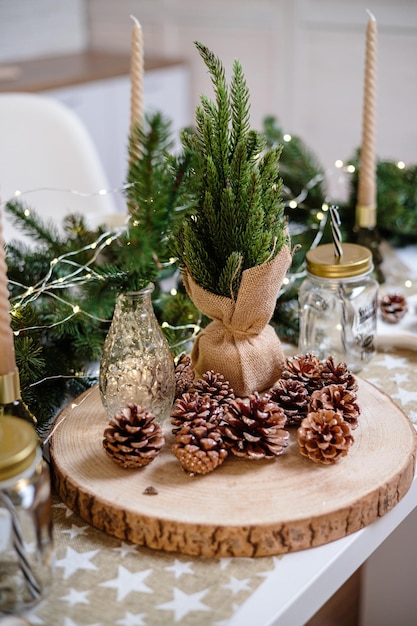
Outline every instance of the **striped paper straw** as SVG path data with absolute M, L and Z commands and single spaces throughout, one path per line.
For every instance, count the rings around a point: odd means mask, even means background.
M 332 232 L 335 254 L 335 256 L 339 257 L 339 258 L 343 256 L 342 239 L 340 228 L 341 223 L 339 213 L 338 207 L 334 206 L 330 206 L 331 226 Z
M 3 492 L 0 492 L 0 500 L 8 511 L 11 517 L 13 537 L 13 546 L 18 557 L 19 564 L 21 571 L 26 583 L 27 588 L 33 599 L 37 599 L 41 594 L 41 588 L 30 566 L 19 522 L 14 505 L 8 495 Z

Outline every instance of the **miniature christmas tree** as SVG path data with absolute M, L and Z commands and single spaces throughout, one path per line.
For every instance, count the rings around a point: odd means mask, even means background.
M 279 175 L 280 146 L 267 149 L 263 135 L 249 127 L 249 93 L 240 63 L 236 60 L 233 65 L 233 73 L 229 89 L 222 63 L 207 47 L 196 41 L 196 46 L 210 73 L 215 94 L 215 103 L 203 95 L 196 111 L 196 131 L 185 131 L 182 136 L 185 153 L 191 155 L 191 171 L 185 182 L 188 195 L 195 201 L 194 210 L 183 222 L 176 235 L 176 251 L 182 270 L 186 289 L 197 308 L 213 320 L 197 337 L 191 354 L 197 374 L 212 370 L 223 374 L 238 395 L 245 395 L 270 386 L 279 377 L 284 358 L 279 340 L 269 322 L 273 313 L 279 289 L 291 258 L 282 201 L 282 182 Z

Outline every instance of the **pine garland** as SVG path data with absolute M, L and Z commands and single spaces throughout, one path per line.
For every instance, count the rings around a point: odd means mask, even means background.
M 391 244 L 399 246 L 415 242 L 415 234 L 417 230 L 417 164 L 412 164 L 403 168 L 399 168 L 396 162 L 378 159 L 376 166 L 377 214 L 377 224 L 380 235 L 389 240 Z M 349 198 L 344 208 L 346 219 L 353 229 L 357 199 L 359 169 L 360 165 L 359 158 L 360 154 L 358 150 L 355 155 L 348 162 L 355 167 L 350 183 L 350 193 Z
M 90 232 L 81 216 L 71 215 L 64 219 L 61 232 L 53 222 L 46 222 L 24 203 L 17 201 L 9 202 L 5 209 L 18 227 L 36 242 L 36 247 L 30 247 L 21 241 L 13 241 L 7 245 L 7 260 L 11 302 L 13 308 L 12 325 L 17 334 L 15 341 L 16 360 L 20 375 L 23 398 L 40 423 L 47 422 L 66 399 L 78 394 L 97 380 L 84 375 L 86 364 L 99 358 L 112 315 L 116 296 L 122 291 L 139 289 L 152 281 L 158 285 L 161 278 L 173 273 L 176 268 L 169 260 L 168 242 L 171 229 L 182 214 L 181 181 L 187 170 L 187 157 L 176 159 L 166 153 L 170 147 L 170 123 L 159 113 L 147 116 L 144 129 L 136 127 L 129 138 L 130 162 L 127 193 L 129 211 L 129 222 L 127 228 L 109 237 L 110 241 L 95 259 L 95 244 L 106 234 L 104 226 Z M 190 324 L 179 333 L 170 330 L 173 341 L 178 344 L 193 333 L 191 326 L 200 322 L 196 309 L 181 302 L 181 309 Z M 44 289 L 33 298 L 30 294 L 30 287 L 46 283 Z M 76 267 L 85 269 L 78 274 L 79 282 L 74 282 L 70 277 Z M 156 288 L 154 297 L 159 300 L 163 297 Z M 161 308 L 156 304 L 156 311 L 161 313 Z
M 212 101 L 203 95 L 196 109 L 196 132 L 183 131 L 182 138 L 184 153 L 190 155 L 192 175 L 184 179 L 186 194 L 196 200 L 192 214 L 187 216 L 176 234 L 175 250 L 182 267 L 187 269 L 197 283 L 208 291 L 228 297 L 236 297 L 244 270 L 274 258 L 286 241 L 282 199 L 282 182 L 279 175 L 279 159 L 282 148 L 276 147 L 266 150 L 265 140 L 261 133 L 251 129 L 249 123 L 249 93 L 239 61 L 234 62 L 230 90 L 226 81 L 224 68 L 220 60 L 203 44 L 194 42 L 210 73 L 216 101 Z

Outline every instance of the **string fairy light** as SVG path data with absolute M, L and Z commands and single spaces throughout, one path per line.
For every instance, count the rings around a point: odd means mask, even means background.
M 174 349 L 180 348 L 182 346 L 186 346 L 196 337 L 198 333 L 201 329 L 200 323 L 192 324 L 187 324 L 174 326 L 165 321 L 161 323 L 161 327 L 172 330 L 176 332 L 183 330 L 191 330 L 192 332 L 189 336 L 177 342 L 178 343 L 171 344 L 171 348 Z M 201 322 L 201 319 L 198 321 Z
M 40 187 L 29 189 L 22 191 L 17 189 L 8 199 L 0 201 L 0 206 L 5 205 L 17 198 L 42 192 L 48 192 L 68 194 L 84 198 L 90 198 L 112 194 L 121 194 L 131 187 L 135 185 L 134 181 L 133 183 L 124 183 L 118 187 L 105 189 L 105 187 L 93 192 L 84 192 L 76 189 L 68 188 Z M 24 215 L 29 216 L 32 212 L 27 208 Z
M 318 173 L 305 184 L 303 188 L 298 195 L 291 198 L 291 200 L 287 201 L 288 208 L 295 208 L 299 205 L 307 198 L 310 191 L 318 184 L 324 180 L 324 174 Z M 284 190 L 288 196 L 292 195 L 291 191 L 289 187 L 284 185 Z
M 47 325 L 38 325 L 24 328 L 24 332 L 50 329 L 65 323 L 72 319 L 76 315 L 83 314 L 96 321 L 107 323 L 111 321 L 84 311 L 79 305 L 60 297 L 54 292 L 80 286 L 91 280 L 105 280 L 102 275 L 95 271 L 93 266 L 104 248 L 110 245 L 126 231 L 126 225 L 118 228 L 104 232 L 98 236 L 96 240 L 76 250 L 70 251 L 51 259 L 47 273 L 35 285 L 27 285 L 11 279 L 9 283 L 21 289 L 22 293 L 10 299 L 11 309 L 11 315 L 16 315 L 20 309 L 26 305 L 34 302 L 42 296 L 47 296 L 55 299 L 69 308 L 71 313 L 57 321 Z M 135 183 L 127 183 L 118 188 L 104 189 L 89 193 L 83 192 L 76 189 L 66 189 L 51 187 L 39 187 L 23 191 L 16 190 L 14 198 L 45 191 L 67 193 L 86 198 L 113 193 L 120 193 L 135 185 Z M 89 251 L 94 252 L 86 262 L 81 264 L 76 261 L 76 256 Z M 72 271 L 63 276 L 54 277 L 54 273 L 69 267 L 74 267 Z M 163 268 L 168 268 L 177 261 L 172 256 L 168 261 L 161 264 Z M 27 207 L 24 211 L 25 217 L 31 215 L 31 211 Z M 194 336 L 200 327 L 190 327 Z M 0 201 L 0 206 L 9 203 L 12 199 Z M 17 337 L 23 331 L 17 330 L 13 332 Z
M 94 242 L 84 246 L 77 250 L 64 253 L 50 262 L 48 271 L 44 277 L 37 283 L 31 286 L 27 286 L 16 281 L 10 281 L 13 285 L 26 290 L 20 295 L 15 296 L 9 300 L 15 307 L 19 307 L 34 301 L 42 295 L 52 295 L 52 290 L 59 289 L 66 289 L 77 285 L 84 284 L 86 280 L 90 280 L 95 277 L 98 280 L 103 280 L 102 276 L 91 268 L 104 248 L 108 246 L 124 232 L 124 228 L 120 228 L 113 232 L 107 231 L 99 236 Z M 60 264 L 73 266 L 75 269 L 64 277 L 52 278 L 54 270 L 56 270 Z M 79 264 L 72 260 L 72 258 L 90 249 L 95 252 L 85 264 Z

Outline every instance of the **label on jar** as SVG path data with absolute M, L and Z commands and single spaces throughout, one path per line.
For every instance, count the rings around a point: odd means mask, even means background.
M 376 323 L 376 311 L 375 302 L 373 301 L 357 307 L 353 323 L 353 334 L 359 347 L 361 348 L 363 352 L 372 352 L 374 349 L 374 339 Z

